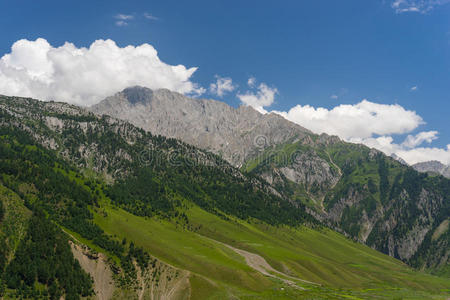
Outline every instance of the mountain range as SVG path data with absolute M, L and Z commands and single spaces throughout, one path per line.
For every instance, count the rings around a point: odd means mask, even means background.
M 151 133 L 175 138 L 217 154 L 242 171 L 262 178 L 287 199 L 307 206 L 310 213 L 323 222 L 353 238 L 385 253 L 420 267 L 424 265 L 431 267 L 447 265 L 450 252 L 448 240 L 428 242 L 433 233 L 450 215 L 447 190 L 435 189 L 436 181 L 448 186 L 448 181 L 442 178 L 431 178 L 417 173 L 393 159 L 376 150 L 360 145 L 343 142 L 337 137 L 324 134 L 318 135 L 273 113 L 262 114 L 247 106 L 242 106 L 236 109 L 218 101 L 192 98 L 163 89 L 154 91 L 141 87 L 132 87 L 116 94 L 89 109 L 100 115 L 104 114 L 125 120 Z
M 362 145 L 348 144 L 333 136 L 315 134 L 274 114 L 261 114 L 249 107 L 233 108 L 219 101 L 194 99 L 170 91 L 131 87 L 88 109 L 67 104 L 16 97 L 0 96 L 0 293 L 6 299 L 17 297 L 30 298 L 165 299 L 292 299 L 397 298 L 448 298 L 449 212 L 450 181 L 442 176 L 418 172 L 375 150 Z

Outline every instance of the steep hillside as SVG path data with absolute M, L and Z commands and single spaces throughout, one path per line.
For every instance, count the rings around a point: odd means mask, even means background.
M 112 198 L 115 203 L 138 215 L 149 216 L 160 214 L 171 216 L 183 205 L 183 197 L 210 211 L 220 210 L 243 218 L 254 217 L 270 223 L 289 224 L 296 224 L 304 220 L 315 221 L 304 210 L 301 204 L 292 203 L 282 198 L 264 181 L 254 176 L 244 174 L 216 155 L 183 143 L 177 140 L 153 135 L 128 123 L 108 117 L 98 118 L 94 115 L 80 108 L 59 103 L 46 103 L 29 99 L 13 98 L 4 98 L 0 106 L 2 117 L 2 129 L 7 133 L 16 131 L 18 135 L 28 135 L 44 146 L 55 152 L 78 167 L 102 174 L 105 180 L 114 183 L 103 191 Z
M 430 176 L 420 173 L 377 151 L 361 145 L 350 144 L 337 141 L 333 143 L 322 143 L 319 138 L 309 146 L 299 143 L 289 143 L 266 149 L 263 153 L 247 163 L 244 168 L 250 173 L 261 175 L 281 193 L 308 205 L 316 216 L 320 219 L 357 240 L 394 257 L 401 259 L 414 267 L 435 269 L 448 268 L 450 251 L 448 235 L 442 234 L 436 239 L 431 238 L 441 224 L 450 217 L 450 180 L 440 176 Z M 319 155 L 329 172 L 324 172 L 315 166 L 313 155 Z
M 304 210 L 303 206 L 278 196 L 268 184 L 256 177 L 241 172 L 216 156 L 178 141 L 152 135 L 127 123 L 107 117 L 99 118 L 79 108 L 59 103 L 46 103 L 24 98 L 0 97 L 0 159 L 1 231 L 8 244 L 8 252 L 2 279 L 3 292 L 7 298 L 17 295 L 57 299 L 64 294 L 68 300 L 95 294 L 98 299 L 208 299 L 213 298 L 266 299 L 313 298 L 318 299 L 371 298 L 375 297 L 446 298 L 450 287 L 448 280 L 413 270 L 401 262 L 348 239 L 341 235 L 317 224 Z M 24 231 L 8 231 L 4 225 L 12 222 Z M 56 272 L 47 273 L 47 265 L 53 265 Z M 433 237 L 439 240 L 445 230 Z
M 219 101 L 193 99 L 165 90 L 152 90 L 134 86 L 108 98 L 90 109 L 96 113 L 109 115 L 126 120 L 152 133 L 178 138 L 201 148 L 211 150 L 247 173 L 264 178 L 279 194 L 293 202 L 305 204 L 311 213 L 334 228 L 357 240 L 394 257 L 399 258 L 415 267 L 437 269 L 448 267 L 450 252 L 448 235 L 435 233 L 450 216 L 450 181 L 441 177 L 432 177 L 418 173 L 411 168 L 373 149 L 360 145 L 346 143 L 337 138 L 325 134 L 317 135 L 272 113 L 263 115 L 248 107 L 233 108 Z

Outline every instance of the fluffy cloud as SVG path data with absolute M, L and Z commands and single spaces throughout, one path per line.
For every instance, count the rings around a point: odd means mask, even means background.
M 429 131 L 427 132 L 421 132 L 413 136 L 414 135 L 408 135 L 405 140 L 402 144 L 403 147 L 408 148 L 414 148 L 420 145 L 425 142 L 430 144 L 433 140 L 437 139 L 438 132 L 436 131 Z
M 257 90 L 252 91 L 248 91 L 243 94 L 238 93 L 237 96 L 241 101 L 245 105 L 251 106 L 257 110 L 262 113 L 268 113 L 264 108 L 273 104 L 275 96 L 278 92 L 277 88 L 272 88 L 268 86 L 264 83 L 260 83 L 256 88 L 256 82 L 255 78 L 251 77 L 248 81 L 248 85 L 252 88 Z
M 396 154 L 410 164 L 432 160 L 438 160 L 445 164 L 450 164 L 450 144 L 446 149 L 430 147 L 422 147 L 423 142 L 429 144 L 437 138 L 438 132 L 434 131 L 419 132 L 415 135 L 408 135 L 402 143 L 395 143 L 392 134 L 407 134 L 416 129 L 425 122 L 416 112 L 407 110 L 397 104 L 391 105 L 379 104 L 364 100 L 354 105 L 339 105 L 330 110 L 325 108 L 315 108 L 308 105 L 303 106 L 298 105 L 285 112 L 276 112 L 289 120 L 305 127 L 316 133 L 324 133 L 336 135 L 347 141 L 355 143 L 361 143 L 384 152 L 388 155 Z
M 450 144 L 446 149 L 433 147 L 427 147 L 421 146 L 425 143 L 429 144 L 438 138 L 438 131 L 424 131 L 413 135 L 409 134 L 425 122 L 416 112 L 408 110 L 397 104 L 390 105 L 374 103 L 367 100 L 363 100 L 355 105 L 339 105 L 331 109 L 320 107 L 316 108 L 309 105 L 296 105 L 288 111 L 272 111 L 291 121 L 311 130 L 316 133 L 325 133 L 338 136 L 349 142 L 361 143 L 384 152 L 388 155 L 396 154 L 410 164 L 426 161 L 437 160 L 445 164 L 450 164 Z M 266 107 L 273 103 L 276 92 L 270 93 L 268 97 L 264 97 L 264 89 L 260 84 L 258 94 L 249 93 L 244 95 L 238 95 L 243 103 L 254 107 L 262 113 L 267 113 Z M 403 142 L 395 143 L 392 135 L 407 135 Z
M 113 40 L 98 40 L 91 44 L 89 48 L 77 48 L 74 44 L 66 42 L 63 46 L 53 47 L 44 39 L 40 38 L 35 41 L 19 40 L 12 46 L 11 53 L 4 55 L 0 60 L 0 94 L 30 97 L 46 100 L 62 101 L 82 105 L 91 105 L 116 92 L 130 86 L 139 85 L 154 89 L 161 88 L 167 88 L 185 94 L 201 94 L 205 90 L 189 80 L 198 68 L 187 68 L 182 65 L 170 65 L 161 61 L 155 48 L 147 43 L 137 46 L 118 47 Z
M 435 160 L 439 161 L 444 164 L 450 165 L 450 144 L 448 144 L 446 149 L 434 147 L 420 147 L 412 149 L 407 150 L 403 149 L 397 150 L 396 154 L 401 157 L 407 162 L 412 165 L 413 164 L 426 161 Z
M 220 97 L 222 97 L 227 93 L 232 91 L 236 88 L 233 84 L 232 79 L 227 77 L 221 77 L 217 75 L 216 76 L 216 82 L 210 84 L 210 88 L 209 89 L 211 93 L 216 95 Z
M 379 104 L 364 100 L 354 105 L 339 105 L 330 110 L 323 108 L 317 108 L 307 105 L 298 105 L 292 108 L 287 112 L 277 112 L 289 120 L 302 125 L 316 133 L 320 133 L 324 132 L 329 134 L 336 135 L 348 140 L 354 138 L 368 138 L 374 135 L 402 134 L 407 133 L 413 130 L 423 123 L 423 119 L 413 111 L 409 111 L 397 104 L 391 105 Z
M 394 0 L 391 5 L 391 6 L 395 11 L 397 13 L 415 12 L 422 13 L 426 13 L 432 10 L 434 7 L 445 4 L 450 2 L 450 0 Z
M 349 140 L 351 142 L 364 144 L 371 148 L 375 148 L 389 155 L 395 154 L 405 160 L 408 164 L 412 165 L 416 163 L 433 160 L 437 160 L 445 164 L 450 165 L 450 143 L 446 148 L 428 147 L 417 147 L 424 142 L 431 143 L 436 137 L 437 132 L 434 131 L 430 132 L 421 132 L 414 136 L 409 135 L 402 144 L 395 144 L 391 136 L 383 136 L 376 138 L 368 138 L 364 139 L 356 138 Z M 427 134 L 434 137 L 427 140 L 421 139 L 421 136 L 427 136 Z M 417 144 L 410 144 L 409 139 L 417 140 Z

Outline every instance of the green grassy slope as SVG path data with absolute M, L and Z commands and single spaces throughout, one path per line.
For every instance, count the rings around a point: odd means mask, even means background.
M 103 208 L 107 213 L 94 213 L 95 222 L 105 231 L 118 237 L 130 239 L 156 257 L 178 268 L 192 271 L 191 288 L 193 293 L 199 293 L 199 298 L 221 297 L 232 295 L 242 298 L 253 296 L 282 298 L 290 296 L 301 297 L 338 297 L 352 296 L 366 298 L 376 296 L 385 297 L 402 296 L 415 297 L 444 297 L 450 286 L 449 280 L 414 271 L 401 262 L 362 245 L 351 241 L 339 234 L 329 230 L 315 230 L 308 228 L 273 227 L 260 222 L 250 223 L 232 218 L 226 221 L 195 206 L 191 207 L 187 212 L 188 217 L 196 231 L 189 231 L 174 222 L 153 218 L 144 218 L 133 215 L 121 209 L 105 205 Z M 297 281 L 299 285 L 308 290 L 302 291 L 288 287 L 280 281 L 263 275 L 247 265 L 243 257 L 227 247 L 223 243 L 261 255 L 276 269 L 288 275 L 321 284 L 314 285 Z
M 191 299 L 248 299 L 349 298 L 398 297 L 419 298 L 447 298 L 450 285 L 447 279 L 431 276 L 411 269 L 403 263 L 350 240 L 313 222 L 306 222 L 308 218 L 302 207 L 268 193 L 264 183 L 242 174 L 218 158 L 173 140 L 153 136 L 140 131 L 128 124 L 116 123 L 90 116 L 57 115 L 59 122 L 66 121 L 60 129 L 50 129 L 37 117 L 24 116 L 21 120 L 8 111 L 16 105 L 14 101 L 6 110 L 0 112 L 7 121 L 0 126 L 0 184 L 0 199 L 8 211 L 0 221 L 0 226 L 7 224 L 10 203 L 23 203 L 17 207 L 25 219 L 32 213 L 44 211 L 46 215 L 41 217 L 49 227 L 58 225 L 68 234 L 111 259 L 118 280 L 127 283 L 119 287 L 130 292 L 138 290 L 131 284 L 139 280 L 133 263 L 152 262 L 150 255 L 176 268 L 189 272 L 189 284 Z M 44 104 L 28 100 L 17 112 L 34 112 L 34 116 L 46 116 Z M 36 284 L 33 276 L 26 276 L 21 283 L 31 293 L 40 292 L 44 286 L 52 287 L 45 279 Z M 150 143 L 155 147 L 161 159 L 151 161 L 143 167 L 141 151 Z M 205 165 L 194 164 L 185 155 L 175 164 L 168 159 L 171 152 L 196 154 L 197 159 L 207 160 Z M 50 135 L 61 143 L 56 151 L 46 148 L 39 141 L 48 141 Z M 258 270 L 248 256 L 260 262 L 267 262 L 274 269 Z M 67 237 L 58 232 L 54 235 L 67 243 Z M 45 239 L 39 237 L 35 243 L 39 248 Z M 18 295 L 23 295 L 22 288 L 15 287 Z M 79 150 L 94 147 L 87 154 Z M 115 177 L 111 174 L 120 169 L 122 173 Z M 24 260 L 20 265 L 27 269 L 28 262 Z M 247 260 L 239 254 L 246 250 Z M 58 281 L 65 276 L 55 275 Z M 9 232 L 7 237 L 14 237 L 14 233 Z M 161 274 L 153 274 L 151 280 Z M 33 248 L 23 247 L 27 252 Z M 77 293 L 76 299 L 84 294 Z M 39 136 L 30 135 L 30 131 Z
M 6 238 L 7 247 L 11 252 L 15 251 L 21 239 L 26 232 L 27 222 L 31 215 L 31 213 L 25 206 L 22 199 L 15 193 L 11 190 L 0 184 L 0 200 L 2 203 L 5 212 L 3 217 L 0 223 L 0 236 L 8 237 Z
M 277 190 L 294 200 L 303 203 L 323 216 L 331 225 L 344 231 L 353 238 L 389 255 L 396 257 L 417 268 L 425 268 L 445 274 L 449 264 L 449 234 L 433 235 L 438 228 L 450 215 L 450 180 L 440 176 L 431 176 L 418 172 L 375 150 L 362 145 L 339 142 L 323 143 L 319 141 L 305 145 L 302 141 L 292 143 L 283 144 L 268 148 L 243 166 L 242 170 L 251 174 L 272 177 L 273 185 Z M 320 177 L 327 172 L 321 169 L 321 163 L 330 166 L 330 174 L 334 174 L 338 180 L 334 183 L 324 182 L 305 183 L 305 179 L 301 179 L 297 182 L 292 181 L 283 174 L 283 167 L 300 174 L 309 167 L 308 162 L 316 160 L 312 172 Z M 418 232 L 425 232 L 422 236 Z

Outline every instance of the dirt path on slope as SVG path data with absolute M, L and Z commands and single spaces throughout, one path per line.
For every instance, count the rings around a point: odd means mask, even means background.
M 234 247 L 226 244 L 223 244 L 245 258 L 247 265 L 266 276 L 278 279 L 289 285 L 299 289 L 305 290 L 304 288 L 297 285 L 293 280 L 298 281 L 310 284 L 319 285 L 319 284 L 288 275 L 277 270 L 270 266 L 265 259 L 261 256 L 257 254 L 253 253 L 240 249 Z M 285 277 L 292 279 L 291 281 Z
M 299 281 L 304 283 L 316 285 L 320 285 L 320 284 L 295 277 L 289 275 L 281 272 L 275 269 L 260 255 L 236 248 L 232 246 L 216 240 L 200 235 L 202 237 L 223 245 L 229 248 L 237 253 L 242 256 L 245 260 L 247 265 L 253 269 L 261 273 L 266 276 L 278 279 L 282 281 L 288 285 L 298 289 L 305 290 L 305 288 L 298 286 L 295 281 Z

